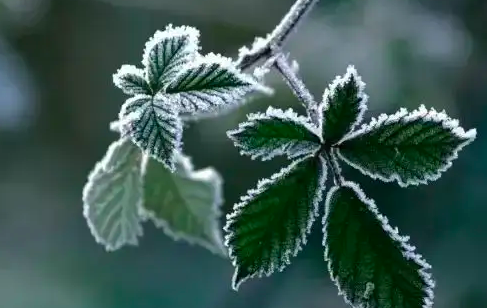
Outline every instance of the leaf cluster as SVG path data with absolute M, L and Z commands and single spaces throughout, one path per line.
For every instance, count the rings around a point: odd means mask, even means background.
M 90 174 L 83 192 L 84 213 L 91 231 L 97 241 L 105 246 L 107 250 L 114 250 L 128 244 L 135 245 L 142 234 L 141 221 L 151 220 L 173 238 L 199 244 L 225 256 L 218 219 L 222 202 L 222 181 L 220 175 L 212 168 L 195 171 L 188 157 L 182 153 L 183 115 L 200 116 L 234 107 L 239 104 L 245 94 L 258 90 L 267 90 L 250 77 L 240 72 L 230 59 L 211 53 L 203 56 L 199 52 L 199 31 L 191 27 L 174 27 L 170 25 L 163 31 L 157 31 L 146 44 L 142 60 L 143 68 L 138 68 L 132 65 L 123 65 L 113 76 L 114 84 L 130 97 L 121 107 L 118 120 L 111 124 L 112 129 L 120 133 L 120 139 L 110 146 L 104 158 L 98 163 Z
M 358 184 L 342 179 L 340 163 L 346 163 L 372 178 L 387 181 L 395 181 L 401 186 L 425 184 L 440 177 L 441 173 L 448 169 L 460 150 L 476 137 L 475 129 L 466 131 L 444 113 L 422 107 L 410 112 L 403 108 L 393 115 L 384 114 L 362 125 L 368 97 L 364 92 L 365 85 L 353 66 L 349 66 L 345 75 L 337 77 L 325 90 L 319 107 L 320 115 L 317 123 L 290 110 L 284 111 L 270 107 L 266 112 L 249 115 L 248 120 L 227 133 L 243 155 L 266 160 L 282 154 L 292 160 L 291 164 L 267 179 L 260 180 L 255 188 L 248 191 L 234 207 L 232 213 L 227 216 L 225 243 L 229 248 L 230 257 L 235 267 L 233 286 L 236 290 L 245 280 L 283 270 L 305 245 L 312 226 L 320 212 L 319 206 L 324 198 L 325 212 L 322 219 L 324 254 L 331 277 L 348 303 L 356 307 L 394 307 L 398 308 L 427 307 L 432 306 L 434 283 L 429 272 L 430 267 L 408 242 L 410 237 L 400 235 L 379 211 L 373 200 L 369 199 Z M 333 184 L 329 190 L 325 185 L 328 173 L 333 175 Z

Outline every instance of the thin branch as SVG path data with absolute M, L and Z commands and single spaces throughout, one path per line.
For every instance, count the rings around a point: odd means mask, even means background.
M 318 105 L 310 92 L 304 83 L 289 63 L 287 59 L 280 51 L 277 55 L 274 65 L 298 99 L 303 103 L 307 110 L 312 121 L 319 127 L 319 120 L 317 111 Z
M 245 48 L 241 49 L 238 61 L 236 61 L 237 67 L 243 70 L 247 69 L 259 61 L 270 57 L 273 53 L 272 46 L 282 46 L 290 35 L 297 27 L 307 14 L 319 0 L 297 0 L 270 34 L 264 39 L 256 40 L 251 49 Z

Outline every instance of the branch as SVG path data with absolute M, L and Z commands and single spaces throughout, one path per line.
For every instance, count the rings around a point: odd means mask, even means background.
M 280 22 L 274 29 L 265 39 L 261 38 L 256 40 L 250 50 L 244 46 L 240 51 L 240 55 L 236 62 L 237 63 L 237 67 L 243 70 L 247 69 L 259 61 L 270 57 L 273 53 L 272 46 L 282 46 L 289 36 L 297 27 L 300 21 L 302 21 L 307 14 L 319 0 L 297 0 Z

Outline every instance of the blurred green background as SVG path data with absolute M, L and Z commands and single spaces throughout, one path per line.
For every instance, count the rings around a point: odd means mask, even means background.
M 0 0 L 0 308 L 346 308 L 328 275 L 321 245 L 320 224 L 316 224 L 308 246 L 283 273 L 245 283 L 237 294 L 230 287 L 232 264 L 198 247 L 173 241 L 147 223 L 139 247 L 108 253 L 94 241 L 82 216 L 81 192 L 88 173 L 117 135 L 108 131 L 108 122 L 115 119 L 125 96 L 112 85 L 112 75 L 123 63 L 140 64 L 144 42 L 158 29 L 163 29 L 168 23 L 193 25 L 202 31 L 203 52 L 218 52 L 234 58 L 239 47 L 270 31 L 294 1 L 284 0 Z M 487 204 L 487 45 L 487 0 L 366 0 L 322 0 L 286 47 L 300 63 L 300 72 L 317 98 L 336 74 L 344 74 L 347 64 L 354 64 L 365 80 L 370 98 L 368 117 L 383 112 L 393 112 L 401 106 L 415 108 L 421 104 L 445 110 L 466 128 L 478 128 L 478 139 L 463 150 L 451 169 L 439 180 L 430 185 L 403 189 L 368 179 L 352 170 L 346 170 L 347 177 L 357 180 L 402 233 L 411 235 L 412 242 L 431 264 L 437 283 L 435 308 L 487 308 Z M 277 96 L 256 98 L 243 108 L 225 116 L 190 124 L 184 133 L 185 152 L 192 156 L 196 167 L 214 166 L 224 175 L 225 212 L 260 178 L 268 176 L 285 164 L 284 160 L 261 163 L 239 155 L 224 133 L 245 119 L 246 113 L 266 109 L 268 105 L 301 109 L 278 75 L 269 75 L 268 83 L 277 89 Z

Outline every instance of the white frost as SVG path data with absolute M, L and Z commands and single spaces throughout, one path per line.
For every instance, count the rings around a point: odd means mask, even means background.
M 360 201 L 365 204 L 367 208 L 378 220 L 381 224 L 383 229 L 393 241 L 397 242 L 401 247 L 401 252 L 405 259 L 413 261 L 421 267 L 418 271 L 418 274 L 422 277 L 425 284 L 424 291 L 427 295 L 423 300 L 423 308 L 431 308 L 433 303 L 434 295 L 433 290 L 435 286 L 435 283 L 431 275 L 427 270 L 431 269 L 431 265 L 429 265 L 421 255 L 415 252 L 415 247 L 409 244 L 409 236 L 401 236 L 397 227 L 393 228 L 389 223 L 387 218 L 380 213 L 374 201 L 368 198 L 358 184 L 351 182 L 344 182 L 339 186 L 335 186 L 330 189 L 325 200 L 325 214 L 322 220 L 324 237 L 322 243 L 325 248 L 325 259 L 328 264 L 328 268 L 331 278 L 338 288 L 340 294 L 346 294 L 341 288 L 337 277 L 333 277 L 331 264 L 329 247 L 327 245 L 327 237 L 326 226 L 330 212 L 331 200 L 333 196 L 340 188 L 347 187 L 352 189 Z M 366 291 L 373 292 L 368 282 Z M 344 296 L 347 303 L 351 305 L 351 302 Z
M 199 40 L 200 32 L 195 28 L 189 26 L 185 26 L 173 27 L 172 24 L 169 24 L 164 31 L 157 30 L 154 35 L 147 41 L 145 47 L 142 62 L 143 66 L 147 68 L 151 64 L 150 53 L 154 48 L 154 47 L 162 42 L 176 38 L 186 37 L 188 40 L 184 47 L 184 50 L 178 51 L 181 53 L 183 52 L 196 55 L 200 48 L 199 44 Z
M 174 79 L 168 84 L 164 90 L 167 94 L 174 95 L 178 104 L 180 105 L 181 112 L 202 113 L 206 113 L 219 111 L 223 109 L 234 108 L 238 106 L 246 94 L 255 91 L 269 93 L 269 88 L 260 84 L 253 78 L 243 73 L 236 68 L 235 64 L 230 58 L 224 57 L 218 54 L 210 53 L 206 55 L 199 57 L 182 68 Z M 217 82 L 222 80 L 226 82 L 221 85 Z M 191 90 L 196 85 L 198 85 L 198 90 Z M 234 84 L 228 82 L 228 80 L 234 81 Z M 207 85 L 210 81 L 213 85 Z
M 174 171 L 175 167 L 175 157 L 176 153 L 180 152 L 182 145 L 182 121 L 178 115 L 178 111 L 173 99 L 162 94 L 159 94 L 154 97 L 139 95 L 128 100 L 122 107 L 119 116 L 119 121 L 122 135 L 130 136 L 131 140 L 144 152 L 165 165 L 170 170 Z
M 309 154 L 319 150 L 321 144 L 305 140 L 298 140 L 287 138 L 283 135 L 281 138 L 269 139 L 267 143 L 258 148 L 253 148 L 248 146 L 237 137 L 234 136 L 260 125 L 264 125 L 263 122 L 273 120 L 282 122 L 306 128 L 310 133 L 315 135 L 321 141 L 321 135 L 317 128 L 311 123 L 308 118 L 299 115 L 290 108 L 285 111 L 269 106 L 265 113 L 256 113 L 248 115 L 248 121 L 239 124 L 238 128 L 227 132 L 228 137 L 233 141 L 236 146 L 240 148 L 240 154 L 249 156 L 253 159 L 259 158 L 263 160 L 269 160 L 277 156 L 286 155 L 289 159 Z
M 330 106 L 330 101 L 333 97 L 338 89 L 343 88 L 353 78 L 355 82 L 358 87 L 358 92 L 357 97 L 362 99 L 361 100 L 358 107 L 358 114 L 354 122 L 350 123 L 350 126 L 347 133 L 351 132 L 356 126 L 362 122 L 363 116 L 367 109 L 367 105 L 368 95 L 365 94 L 365 84 L 362 79 L 353 65 L 348 65 L 346 73 L 342 76 L 336 76 L 333 82 L 325 89 L 322 100 L 322 103 L 319 110 L 322 110 L 321 115 L 326 113 Z M 323 126 L 323 117 L 321 123 Z
M 320 161 L 320 169 L 317 181 L 317 186 L 309 214 L 306 228 L 302 230 L 299 238 L 294 241 L 292 247 L 284 250 L 279 258 L 284 261 L 282 266 L 278 267 L 274 264 L 264 267 L 259 268 L 259 270 L 252 274 L 237 282 L 236 278 L 239 271 L 239 266 L 237 257 L 232 247 L 229 243 L 233 238 L 234 234 L 230 229 L 231 225 L 239 216 L 250 201 L 267 190 L 271 186 L 275 183 L 281 180 L 293 172 L 296 166 L 307 159 L 314 159 L 311 155 L 295 161 L 286 167 L 281 169 L 278 173 L 273 174 L 270 178 L 259 180 L 256 188 L 248 190 L 246 195 L 242 196 L 240 202 L 235 204 L 231 213 L 226 215 L 227 221 L 224 229 L 227 233 L 224 244 L 228 247 L 229 255 L 235 270 L 232 282 L 233 289 L 237 290 L 242 283 L 251 278 L 269 276 L 276 271 L 282 272 L 290 262 L 290 257 L 295 257 L 307 242 L 307 236 L 310 232 L 314 221 L 319 214 L 319 208 L 325 188 L 325 184 L 327 176 L 327 170 L 326 163 L 323 158 L 319 157 Z
M 144 76 L 144 71 L 132 65 L 122 65 L 120 69 L 113 75 L 113 81 L 114 85 L 122 90 L 126 94 L 130 95 L 143 94 L 147 94 L 148 85 L 146 80 Z
M 226 250 L 223 244 L 222 231 L 219 221 L 221 214 L 221 207 L 223 203 L 223 193 L 222 188 L 223 184 L 223 180 L 219 173 L 213 168 L 209 167 L 199 170 L 195 170 L 190 158 L 182 153 L 176 153 L 176 159 L 177 170 L 169 175 L 174 178 L 179 177 L 187 179 L 192 181 L 210 184 L 212 190 L 207 192 L 213 202 L 209 206 L 208 217 L 201 217 L 205 222 L 209 222 L 210 228 L 213 232 L 212 236 L 212 243 L 201 239 L 185 232 L 178 230 L 174 230 L 167 221 L 160 217 L 154 212 L 142 206 L 139 209 L 139 214 L 146 219 L 151 219 L 157 227 L 162 228 L 165 234 L 176 240 L 183 240 L 191 244 L 196 244 L 201 246 L 216 254 L 223 255 L 227 254 Z M 148 167 L 149 157 L 145 156 L 142 163 L 142 172 L 145 176 Z M 188 215 L 197 215 L 191 212 L 191 208 L 188 208 Z M 192 194 L 192 198 L 198 198 L 198 195 Z M 175 185 L 177 185 L 176 181 L 172 179 Z M 185 189 L 185 187 L 180 187 L 180 189 Z M 166 187 L 163 189 L 169 189 Z
M 402 108 L 393 115 L 382 114 L 377 118 L 372 118 L 369 124 L 363 124 L 361 128 L 348 134 L 338 142 L 338 156 L 348 164 L 374 179 L 379 179 L 386 182 L 397 181 L 402 188 L 411 185 L 427 184 L 430 181 L 434 181 L 441 177 L 441 174 L 452 166 L 452 161 L 458 158 L 458 154 L 461 149 L 472 142 L 476 137 L 476 129 L 465 130 L 459 126 L 459 120 L 450 118 L 444 111 L 439 112 L 432 108 L 429 110 L 423 105 L 409 113 L 406 108 Z M 403 181 L 398 173 L 394 173 L 389 176 L 385 176 L 382 174 L 370 172 L 360 165 L 347 159 L 344 155 L 340 153 L 339 145 L 347 141 L 366 134 L 387 124 L 396 123 L 400 122 L 405 123 L 411 122 L 421 118 L 425 122 L 430 122 L 439 123 L 444 129 L 449 131 L 458 138 L 464 140 L 449 156 L 444 159 L 445 163 L 435 172 L 425 173 L 424 178 L 416 180 L 408 179 Z
M 106 154 L 102 160 L 98 162 L 88 176 L 88 180 L 83 190 L 83 214 L 87 221 L 90 230 L 96 241 L 105 246 L 107 251 L 117 250 L 125 245 L 138 245 L 138 239 L 143 233 L 137 209 L 142 201 L 142 190 L 140 158 L 140 152 L 127 138 L 123 138 L 110 145 Z

